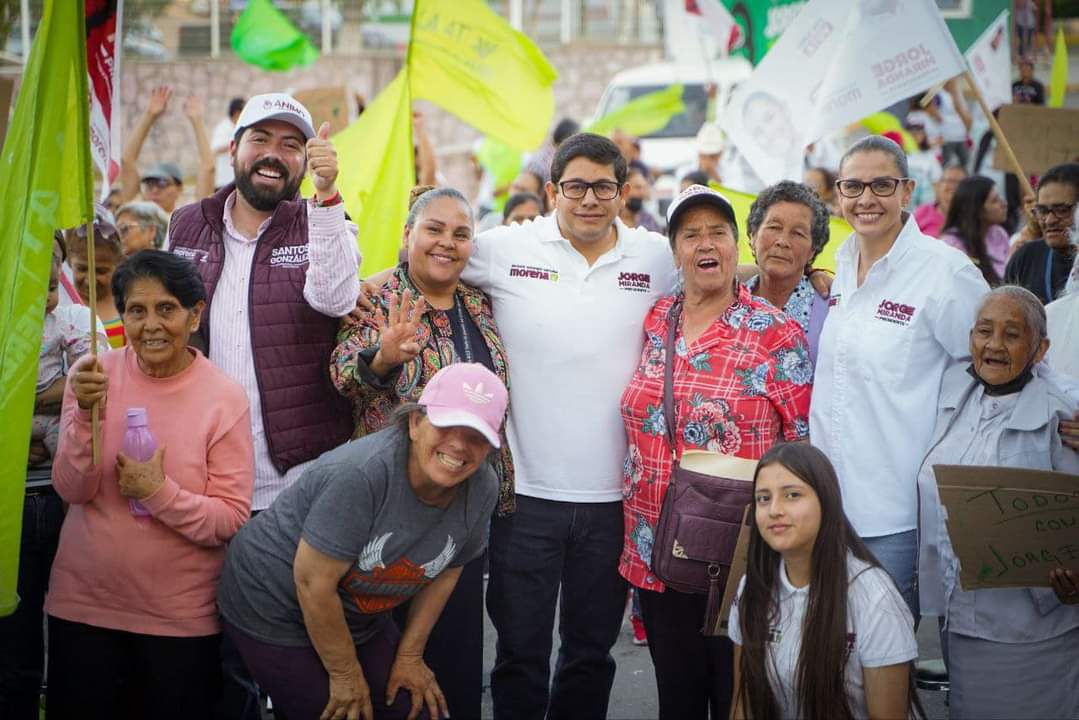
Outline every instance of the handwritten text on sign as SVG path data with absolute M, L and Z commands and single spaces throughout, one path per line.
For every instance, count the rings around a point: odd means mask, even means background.
M 1062 566 L 1079 571 L 1079 477 L 1055 472 L 995 467 L 934 465 L 942 503 L 947 507 L 949 536 L 961 566 L 960 580 L 963 590 L 1004 587 L 1026 587 L 1049 586 L 1049 570 Z

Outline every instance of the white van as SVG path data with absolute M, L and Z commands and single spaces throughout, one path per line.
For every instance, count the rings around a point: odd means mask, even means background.
M 705 87 L 709 82 L 717 85 L 716 103 L 712 120 L 718 119 L 738 83 L 748 77 L 752 71 L 752 65 L 741 57 L 696 64 L 657 63 L 624 70 L 615 75 L 602 95 L 593 120 L 601 118 L 639 96 L 662 90 L 679 82 L 684 86 L 683 99 L 687 111 L 675 117 L 662 129 L 654 133 L 641 137 L 641 159 L 653 172 L 668 173 L 683 165 L 697 161 L 695 138 L 702 124 L 708 119 L 708 100 Z

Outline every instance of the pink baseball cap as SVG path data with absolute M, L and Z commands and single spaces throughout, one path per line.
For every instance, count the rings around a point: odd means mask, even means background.
M 428 421 L 440 428 L 460 426 L 468 427 L 481 433 L 496 449 L 501 447 L 499 432 L 505 415 L 508 402 L 508 393 L 506 387 L 498 377 L 482 365 L 474 363 L 457 363 L 445 367 L 437 372 L 426 385 L 418 402 L 426 408 Z

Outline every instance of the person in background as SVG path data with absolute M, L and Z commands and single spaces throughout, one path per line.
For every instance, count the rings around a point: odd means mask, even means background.
M 809 278 L 813 261 L 828 242 L 830 235 L 829 212 L 817 194 L 809 186 L 789 181 L 782 181 L 763 190 L 754 200 L 747 218 L 747 234 L 759 273 L 745 283 L 752 294 L 767 301 L 797 323 L 805 334 L 810 362 L 815 364 L 818 352 L 820 335 L 828 310 L 828 298 L 815 290 Z
M 939 181 L 933 186 L 934 198 L 933 202 L 915 207 L 913 215 L 920 231 L 926 235 L 938 238 L 943 229 L 951 200 L 960 182 L 968 176 L 967 171 L 961 166 L 952 164 L 945 167 L 942 172 Z
M 975 262 L 990 288 L 1001 283 L 1008 257 L 1008 246 L 1009 234 L 1002 224 L 1007 220 L 1007 204 L 996 191 L 993 181 L 983 176 L 971 176 L 960 182 L 951 201 L 940 239 L 947 244 L 963 252 Z
M 696 137 L 697 161 L 677 169 L 676 174 L 683 182 L 688 173 L 701 172 L 707 179 L 705 183 L 697 182 L 691 184 L 699 184 L 707 186 L 709 182 L 721 183 L 720 161 L 724 148 L 723 133 L 719 126 L 712 122 L 705 122 L 700 128 Z
M 943 90 L 936 95 L 934 101 L 937 105 L 940 117 L 939 125 L 942 141 L 941 148 L 941 161 L 946 166 L 954 162 L 964 168 L 968 167 L 970 157 L 969 134 L 973 122 L 971 114 L 964 99 L 957 79 L 954 78 L 945 83 Z
M 702 171 L 692 171 L 683 176 L 680 182 L 679 193 L 683 192 L 688 188 L 694 185 L 698 185 L 708 187 L 709 181 L 707 174 Z
M 523 169 L 512 182 L 509 188 L 509 192 L 510 196 L 522 193 L 530 193 L 540 198 L 544 195 L 544 179 L 529 169 Z M 545 214 L 546 210 L 545 204 L 543 205 L 541 214 Z M 505 209 L 503 214 L 506 214 Z
M 444 183 L 439 179 L 436 150 L 426 130 L 425 118 L 422 112 L 413 111 L 412 115 L 414 144 L 415 174 L 417 184 L 437 186 Z
M 1027 242 L 1013 252 L 1004 273 L 1005 283 L 1024 286 L 1041 299 L 1043 303 L 1048 303 L 1059 297 L 1065 287 L 1076 257 L 1077 246 L 1071 239 L 1076 226 L 1075 211 L 1079 201 L 1079 163 L 1065 163 L 1050 168 L 1039 179 L 1034 206 L 1032 212 L 1042 231 L 1042 238 Z
M 225 632 L 240 650 L 253 675 L 287 717 L 299 720 L 330 718 L 400 719 L 448 717 L 450 708 L 440 686 L 441 677 L 423 661 L 430 631 L 439 619 L 465 565 L 484 554 L 489 521 L 498 497 L 498 479 L 486 458 L 502 444 L 500 433 L 508 401 L 506 388 L 497 376 L 479 364 L 453 363 L 433 374 L 416 401 L 399 406 L 390 426 L 325 453 L 266 511 L 247 524 L 230 544 L 218 596 Z M 415 324 L 394 314 L 387 327 L 397 339 L 409 337 Z M 389 612 L 408 600 L 412 603 L 402 632 L 393 623 Z
M 94 256 L 96 276 L 96 313 L 106 331 L 109 345 L 114 348 L 121 348 L 125 343 L 125 331 L 121 313 L 115 303 L 112 280 L 113 274 L 124 259 L 121 239 L 109 213 L 99 205 L 95 207 L 94 234 Z M 68 257 L 74 284 L 79 296 L 79 302 L 84 305 L 89 303 L 89 244 L 86 238 L 86 225 L 80 225 L 66 232 Z
M 862 541 L 844 514 L 839 478 L 826 455 L 813 446 L 801 443 L 776 445 L 759 460 L 754 479 L 754 520 L 750 530 L 746 573 L 739 584 L 727 627 L 735 647 L 735 679 L 734 720 L 753 718 L 924 718 L 913 683 L 912 661 L 919 656 L 913 617 L 892 579 Z
M 629 188 L 625 203 L 619 213 L 619 217 L 627 227 L 641 227 L 652 232 L 660 232 L 662 228 L 656 218 L 644 208 L 644 203 L 651 198 L 651 186 L 645 169 L 640 165 L 633 163 L 628 163 L 627 180 Z
M 164 249 L 164 244 L 167 234 L 169 218 L 157 204 L 146 201 L 132 201 L 120 207 L 116 215 L 116 227 L 121 239 L 123 255 L 126 258 L 143 249 Z
M 220 686 L 220 628 L 215 597 L 227 543 L 249 516 L 253 458 L 248 404 L 243 389 L 187 343 L 202 318 L 207 293 L 194 265 L 166 252 L 146 249 L 121 265 L 112 278 L 113 294 L 123 315 L 129 345 L 97 357 L 85 356 L 73 366 L 64 398 L 60 446 L 53 467 L 54 488 L 70 507 L 64 521 L 46 602 L 49 639 L 47 705 L 50 720 L 123 717 L 126 707 L 138 718 L 207 718 Z M 146 420 L 157 449 L 146 460 L 125 455 L 125 437 L 134 415 Z M 101 460 L 92 460 L 90 408 L 101 405 Z
M 141 185 L 143 199 L 156 203 L 169 215 L 176 209 L 183 191 L 183 178 L 175 164 L 161 162 L 149 171 L 140 175 L 138 168 L 138 160 L 143 146 L 151 130 L 167 109 L 174 92 L 172 86 L 162 85 L 152 89 L 145 113 L 140 118 L 123 150 L 121 162 L 121 205 L 136 199 Z M 199 158 L 199 168 L 195 190 L 196 202 L 213 193 L 215 164 L 203 117 L 203 104 L 201 98 L 190 94 L 184 101 L 183 110 L 192 126 Z
M 504 385 L 508 380 L 506 356 L 493 316 L 489 299 L 480 291 L 460 282 L 460 275 L 472 252 L 473 215 L 465 198 L 454 188 L 435 188 L 420 196 L 410 209 L 404 230 L 407 258 L 381 286 L 374 311 L 343 318 L 331 359 L 330 374 L 339 392 L 352 400 L 356 422 L 354 437 L 364 437 L 384 427 L 399 405 L 417 401 L 437 371 L 456 363 L 478 363 L 497 375 Z M 437 677 L 453 717 L 480 717 L 483 682 L 483 554 L 463 565 L 459 579 L 428 639 L 424 660 Z M 514 506 L 513 467 L 508 445 L 503 443 L 491 460 L 499 480 L 499 515 L 511 514 Z M 408 607 L 394 612 L 398 625 L 404 628 Z
M 1046 101 L 1045 85 L 1034 77 L 1034 62 L 1028 58 L 1024 58 L 1019 61 L 1020 78 L 1012 84 L 1013 103 L 1022 104 L 1045 105 Z
M 564 141 L 581 130 L 580 124 L 571 118 L 566 117 L 561 119 L 555 126 L 552 132 L 551 140 L 528 158 L 524 169 L 533 173 L 538 177 L 542 178 L 544 183 L 549 180 L 552 160 L 557 149 Z
M 234 173 L 231 162 L 229 147 L 235 133 L 236 124 L 245 104 L 244 97 L 233 97 L 229 102 L 227 116 L 221 119 L 214 128 L 211 139 L 211 149 L 215 157 L 214 189 L 217 190 L 234 181 Z
M 929 447 L 943 373 L 967 357 L 969 321 L 988 286 L 979 271 L 964 254 L 920 232 L 913 218 L 904 209 L 913 190 L 902 148 L 881 136 L 868 136 L 851 147 L 843 158 L 837 183 L 841 210 L 855 232 L 836 252 L 836 277 L 832 284 L 829 312 L 820 336 L 810 417 L 810 434 L 814 444 L 832 460 L 841 483 L 845 511 L 855 530 L 894 580 L 916 617 L 917 475 L 920 460 Z
M 544 203 L 540 196 L 531 193 L 523 192 L 509 196 L 503 211 L 503 225 L 526 222 L 544 214 Z
M 805 170 L 803 177 L 803 184 L 811 189 L 824 204 L 829 214 L 838 216 L 840 213 L 836 201 L 835 187 L 834 185 L 836 177 L 834 173 L 823 167 L 813 167 Z
M 1045 373 L 1040 363 L 1049 346 L 1045 310 L 1037 297 L 1023 287 L 1002 286 L 984 296 L 968 335 L 973 364 L 953 367 L 944 375 L 933 442 L 919 472 L 920 520 L 919 587 L 923 614 L 941 616 L 947 633 L 945 656 L 950 678 L 949 713 L 954 718 L 1079 718 L 1079 664 L 1074 661 L 1079 638 L 1079 576 L 1045 566 L 1046 587 L 1018 587 L 964 591 L 959 583 L 959 564 L 945 523 L 947 514 L 939 496 L 933 465 L 968 465 L 1035 469 L 1079 475 L 1079 452 L 1064 445 L 1058 431 L 1061 422 L 1071 420 L 1079 405 Z
M 936 185 L 942 178 L 943 170 L 936 149 L 931 146 L 925 124 L 915 123 L 908 120 L 905 127 L 918 145 L 918 150 L 912 153 L 908 153 L 908 167 L 915 188 L 911 201 L 912 207 L 916 208 L 927 204 L 932 205 L 935 199 L 934 193 Z
M 719 192 L 695 185 L 676 197 L 668 210 L 668 230 L 674 262 L 683 277 L 683 290 L 659 299 L 643 323 L 644 347 L 638 367 L 621 398 L 621 412 L 628 444 L 623 476 L 624 540 L 619 572 L 639 593 L 642 615 L 655 670 L 661 720 L 728 718 L 732 676 L 732 645 L 726 638 L 701 636 L 708 608 L 707 595 L 683 593 L 665 585 L 652 571 L 653 542 L 674 465 L 686 451 L 705 450 L 755 461 L 777 442 L 806 440 L 813 372 L 802 329 L 779 309 L 755 297 L 737 281 L 738 235 L 734 209 Z M 664 411 L 664 374 L 672 373 L 674 418 Z M 656 430 L 661 426 L 672 428 L 676 446 L 672 448 L 666 430 Z M 675 329 L 673 355 L 667 349 L 672 325 Z
M 1063 296 L 1047 305 L 1046 308 L 1050 346 L 1046 357 L 1051 367 L 1072 377 L 1079 381 L 1079 256 L 1077 256 Z M 1079 204 L 1073 212 L 1073 223 L 1071 231 L 1072 244 L 1079 246 Z

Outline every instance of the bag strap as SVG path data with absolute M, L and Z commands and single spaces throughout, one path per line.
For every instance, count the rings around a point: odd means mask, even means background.
M 675 301 L 668 313 L 668 330 L 665 348 L 664 390 L 663 405 L 665 424 L 673 460 L 677 463 L 676 426 L 676 419 L 673 395 L 673 368 L 676 355 L 675 348 L 677 331 L 682 309 L 681 301 Z

